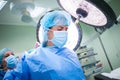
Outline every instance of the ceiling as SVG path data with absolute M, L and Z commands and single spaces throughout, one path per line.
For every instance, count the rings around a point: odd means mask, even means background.
M 13 0 L 8 0 L 8 2 L 3 8 L 0 12 L 0 44 L 1 44 L 0 48 L 7 47 L 11 47 L 9 48 L 16 49 L 14 50 L 18 53 L 22 53 L 25 50 L 27 50 L 31 48 L 33 48 L 34 43 L 36 40 L 36 36 L 32 33 L 35 33 L 35 28 L 30 26 L 36 26 L 39 19 L 45 12 L 47 12 L 48 9 L 51 9 L 60 8 L 60 7 L 57 2 L 57 0 L 34 0 L 35 7 L 36 6 L 45 8 L 46 11 L 45 11 L 40 14 L 35 18 L 33 18 L 33 19 L 35 23 L 26 23 L 21 21 L 21 15 L 18 15 L 11 13 L 10 8 L 10 3 L 15 1 Z M 117 17 L 118 17 L 120 13 L 120 9 L 119 6 L 120 0 L 105 0 L 113 9 Z M 89 37 L 92 37 L 93 36 L 91 28 L 89 31 L 89 28 L 85 24 L 81 24 L 83 30 L 83 26 L 86 31 L 87 29 L 87 33 L 89 34 Z M 30 25 L 29 29 L 28 31 L 28 27 L 24 27 L 24 26 L 28 26 Z M 20 27 L 19 29 L 17 28 L 16 30 L 16 27 Z M 15 46 L 18 45 L 20 46 Z M 12 29 L 11 27 L 12 25 Z M 87 27 L 84 27 L 85 26 Z
M 29 25 L 34 24 L 32 22 L 28 23 L 21 21 L 21 15 L 13 14 L 10 10 L 10 3 L 16 1 L 14 0 L 8 0 L 7 4 L 6 4 L 0 12 L 0 25 Z M 32 3 L 36 5 L 34 6 L 46 8 L 45 9 L 44 13 L 45 12 L 49 10 L 47 9 L 54 9 L 59 7 L 58 3 L 57 5 L 57 0 L 51 0 L 49 1 L 49 0 L 34 0 L 34 3 Z M 43 14 L 39 14 L 37 17 L 33 18 L 36 23 L 42 15 Z M 51 4 L 50 1 L 52 2 Z
M 36 25 L 37 22 L 42 15 L 42 13 L 40 14 L 35 18 L 33 18 L 33 22 L 26 23 L 26 22 L 21 21 L 21 15 L 18 15 L 11 13 L 10 8 L 10 3 L 16 1 L 14 0 L 8 0 L 7 4 L 6 4 L 0 12 L 0 25 Z M 34 0 L 34 2 L 35 6 L 40 7 L 46 8 L 45 9 L 45 11 L 43 13 L 48 11 L 50 9 L 60 8 L 57 2 L 57 0 Z M 109 3 L 113 4 L 110 2 L 115 0 L 113 0 L 104 0 L 108 3 Z M 116 0 L 118 1 L 120 0 Z

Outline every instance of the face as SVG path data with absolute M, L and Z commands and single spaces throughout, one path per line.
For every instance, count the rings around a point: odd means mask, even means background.
M 2 65 L 4 70 L 7 70 L 6 65 L 6 63 L 5 58 L 11 55 L 13 55 L 15 54 L 11 51 L 7 51 L 4 55 L 2 61 Z
M 11 55 L 15 55 L 14 54 L 12 51 L 8 51 L 4 54 L 3 59 L 4 59 L 9 56 Z
M 68 27 L 66 26 L 53 26 L 48 32 L 48 39 L 50 40 L 54 37 L 53 32 L 54 31 L 67 31 Z

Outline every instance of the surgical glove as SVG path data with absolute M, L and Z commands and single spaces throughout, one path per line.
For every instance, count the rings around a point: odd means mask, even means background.
M 6 65 L 8 69 L 9 67 L 10 69 L 15 68 L 18 62 L 18 61 L 17 57 L 16 57 L 12 55 L 9 56 L 4 60 L 8 63 Z

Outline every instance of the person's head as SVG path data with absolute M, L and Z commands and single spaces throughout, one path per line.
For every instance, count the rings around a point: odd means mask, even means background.
M 1 66 L 3 70 L 7 70 L 8 68 L 11 69 L 16 66 L 15 63 L 16 65 L 16 60 L 14 54 L 14 53 L 11 49 L 7 48 L 3 48 L 0 52 L 0 66 Z
M 46 45 L 49 46 L 55 46 L 59 47 L 59 48 L 64 46 L 67 40 L 67 34 L 68 36 L 67 30 L 69 26 L 72 19 L 71 18 L 70 14 L 67 13 L 67 12 L 60 10 L 54 10 L 56 11 L 49 12 L 44 15 L 40 22 L 41 26 L 43 29 L 44 42 L 48 42 L 47 43 Z

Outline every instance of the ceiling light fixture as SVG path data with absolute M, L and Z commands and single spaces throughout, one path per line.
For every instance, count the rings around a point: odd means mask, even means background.
M 46 8 L 41 7 L 37 7 L 37 6 L 33 9 L 35 10 L 27 9 L 30 11 L 31 17 L 36 18 L 40 15 L 42 15 L 46 10 Z
M 59 5 L 65 10 L 68 12 L 74 17 L 80 21 L 92 26 L 100 28 L 102 27 L 106 27 L 108 28 L 112 26 L 116 21 L 116 16 L 115 14 L 108 4 L 103 0 L 58 0 Z
M 10 9 L 12 13 L 17 15 L 21 16 L 21 21 L 26 22 L 27 22 L 27 23 L 32 21 L 32 16 L 31 18 L 30 11 L 28 9 L 34 10 L 33 9 L 35 8 L 34 1 L 35 0 L 14 0 L 14 1 L 10 3 Z
M 0 0 L 0 11 L 1 11 L 3 7 L 4 7 L 7 2 L 8 1 Z

